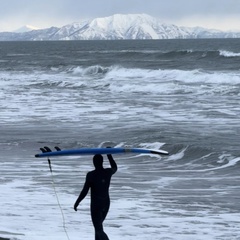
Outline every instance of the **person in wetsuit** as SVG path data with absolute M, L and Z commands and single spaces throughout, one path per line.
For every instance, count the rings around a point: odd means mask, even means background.
M 103 159 L 102 155 L 98 154 L 93 157 L 93 163 L 96 169 L 87 173 L 85 183 L 81 192 L 74 205 L 74 210 L 76 211 L 79 204 L 86 196 L 90 188 L 91 190 L 91 215 L 92 221 L 95 231 L 95 240 L 109 240 L 107 235 L 103 229 L 103 222 L 105 219 L 109 210 L 110 205 L 109 188 L 112 175 L 117 171 L 117 165 L 113 158 L 111 154 L 107 155 L 111 168 L 103 168 Z

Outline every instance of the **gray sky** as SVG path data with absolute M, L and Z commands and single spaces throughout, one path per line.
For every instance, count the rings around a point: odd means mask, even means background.
M 25 25 L 30 25 L 41 28 L 47 28 L 53 26 L 60 27 L 73 22 L 79 22 L 83 19 L 109 16 L 118 13 L 124 14 L 133 13 L 145 13 L 158 18 L 164 23 L 175 24 L 181 26 L 199 26 L 224 30 L 240 30 L 240 0 L 0 0 L 0 31 L 13 31 Z

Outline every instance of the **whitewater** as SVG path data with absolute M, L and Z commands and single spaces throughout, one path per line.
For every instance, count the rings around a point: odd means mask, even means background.
M 0 163 L 1 167 L 0 186 L 1 218 L 0 237 L 15 240 L 61 240 L 94 239 L 94 230 L 92 226 L 89 207 L 90 201 L 89 195 L 80 205 L 78 213 L 73 210 L 73 205 L 84 183 L 86 173 L 93 169 L 92 156 L 66 157 L 52 158 L 53 176 L 50 172 L 47 159 L 38 159 L 33 156 L 40 152 L 39 148 L 45 146 L 51 147 L 58 146 L 64 149 L 94 147 L 134 147 L 165 150 L 169 152 L 169 156 L 160 156 L 144 154 L 119 154 L 113 155 L 118 165 L 118 172 L 113 176 L 110 190 L 111 207 L 103 226 L 110 239 L 143 240 L 147 239 L 168 240 L 240 240 L 239 174 L 240 158 L 239 142 L 240 90 L 240 47 L 238 39 L 202 39 L 198 40 L 91 41 L 29 42 L 0 42 L 0 144 L 1 150 Z M 106 159 L 104 166 L 109 167 Z

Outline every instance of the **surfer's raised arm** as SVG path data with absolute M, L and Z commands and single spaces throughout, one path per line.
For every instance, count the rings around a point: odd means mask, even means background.
M 111 154 L 107 154 L 108 159 L 112 169 L 113 173 L 114 174 L 117 170 L 117 165 Z

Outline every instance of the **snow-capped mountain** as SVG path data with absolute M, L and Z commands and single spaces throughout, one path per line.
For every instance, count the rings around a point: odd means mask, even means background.
M 39 30 L 39 28 L 29 25 L 26 25 L 22 27 L 14 31 L 14 32 L 19 33 L 28 32 L 34 30 Z
M 171 24 L 164 24 L 158 19 L 145 14 L 130 14 L 124 15 L 120 14 L 116 14 L 111 16 L 102 18 L 97 18 L 67 25 L 60 28 L 54 27 L 38 30 L 34 30 L 18 33 L 14 32 L 12 33 L 8 32 L 0 33 L 0 41 L 11 40 L 88 40 L 106 40 L 129 39 L 176 39 L 199 38 L 235 38 L 240 37 L 240 32 L 225 32 L 217 30 L 213 30 L 197 27 L 193 28 L 181 27 Z
M 60 38 L 64 40 L 80 40 L 98 39 L 105 40 L 128 39 L 152 39 L 175 38 L 185 38 L 189 33 L 174 25 L 169 25 L 163 24 L 157 19 L 145 14 L 133 14 L 125 15 L 117 14 L 112 16 L 103 18 L 98 18 L 84 22 L 81 24 L 75 24 L 75 27 L 73 29 L 73 25 L 68 25 L 61 28 L 55 35 L 55 37 Z M 66 36 L 63 36 L 66 32 L 70 33 Z

